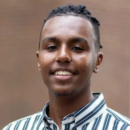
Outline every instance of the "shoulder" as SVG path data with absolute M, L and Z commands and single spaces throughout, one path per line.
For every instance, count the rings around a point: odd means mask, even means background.
M 107 113 L 108 113 L 114 118 L 122 122 L 130 124 L 130 119 L 123 115 L 109 108 L 106 109 Z
M 30 130 L 33 126 L 33 124 L 35 124 L 39 122 L 42 118 L 43 117 L 42 112 L 42 111 L 39 112 L 34 114 L 20 119 L 12 122 L 3 128 L 3 130 L 15 130 L 13 129 L 18 130 L 19 128 L 22 129 L 24 128 L 25 129 L 29 127 L 30 127 Z
M 111 123 L 113 124 L 110 124 L 114 126 L 112 127 L 117 127 L 122 129 L 123 130 L 128 130 L 129 129 L 130 130 L 130 119 L 125 116 L 124 116 L 121 114 L 109 108 L 106 109 L 106 114 L 110 116 L 111 118 Z

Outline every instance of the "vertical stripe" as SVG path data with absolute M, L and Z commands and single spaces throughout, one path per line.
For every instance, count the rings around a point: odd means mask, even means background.
M 43 123 L 43 118 L 42 115 L 39 119 L 37 124 L 36 125 L 36 130 L 39 130 L 40 125 Z
M 70 128 L 70 124 L 66 124 L 65 126 L 65 130 L 69 130 Z
M 11 124 L 7 127 L 8 128 L 4 130 L 10 130 L 10 127 L 13 125 Z
M 118 124 L 119 124 L 119 120 L 115 119 L 117 120 L 114 121 L 113 130 L 117 130 Z
M 75 126 L 75 121 L 74 121 L 70 123 L 70 125 L 69 129 L 72 130 Z
M 107 115 L 104 122 L 103 130 L 107 130 L 108 128 L 108 127 L 110 120 L 111 116 L 112 115 L 108 114 Z
M 98 129 L 98 127 L 100 123 L 102 116 L 102 114 L 98 119 L 97 117 L 93 125 L 92 130 Z
M 13 130 L 12 129 L 14 130 L 14 128 L 17 122 L 15 122 L 10 126 L 9 130 Z
M 55 124 L 53 124 L 53 130 L 57 130 L 57 128 Z
M 94 124 L 94 120 L 89 123 L 88 124 L 87 128 L 85 129 L 88 130 L 92 130 L 93 124 Z
M 128 126 L 128 124 L 124 124 L 121 128 L 121 130 L 126 130 Z
M 130 123 L 130 119 L 129 119 L 122 115 L 113 110 L 112 110 L 109 108 L 107 108 L 107 111 L 112 114 L 115 118 L 125 123 L 129 123 L 128 122 Z
M 86 121 L 90 119 L 90 117 L 91 119 L 93 115 L 94 116 L 97 112 L 98 114 L 98 110 L 99 112 L 101 108 L 102 110 L 102 108 L 105 104 L 104 100 L 102 100 L 102 102 L 97 106 L 99 107 L 97 107 L 91 112 L 87 115 L 82 118 L 82 119 L 78 121 L 77 126 L 81 125 L 82 124 Z
M 88 126 L 89 122 L 88 124 L 85 124 L 82 128 L 81 130 L 86 130 Z
M 22 120 L 19 126 L 19 129 L 22 130 L 24 125 L 26 121 L 27 120 L 23 120 L 23 122 Z M 12 129 L 11 128 L 11 130 L 12 130 Z M 13 128 L 13 130 L 14 130 L 14 129 Z
M 17 122 L 14 128 L 14 130 L 18 130 L 20 124 L 22 120 L 21 120 Z
M 87 109 L 91 106 L 92 106 L 93 103 L 96 102 L 96 99 L 94 100 L 90 103 L 88 104 L 84 107 L 74 113 L 74 114 L 76 117 L 85 111 L 87 110 L 85 109 Z
M 105 111 L 103 115 L 102 113 L 102 117 L 99 125 L 98 126 L 98 130 L 102 130 L 103 128 L 104 123 L 105 119 L 105 118 L 107 114 Z
M 35 118 L 34 122 L 33 122 L 31 130 L 33 130 L 35 125 L 38 120 L 40 116 L 41 115 L 37 115 Z
M 27 119 L 23 127 L 24 130 L 27 130 L 29 122 L 30 122 L 31 117 Z
M 77 130 L 75 125 L 72 129 L 73 130 Z
M 130 120 L 126 118 L 120 114 L 116 112 L 111 109 L 107 108 L 105 101 L 102 94 L 98 94 L 100 95 L 96 97 L 97 98 L 79 110 L 68 115 L 64 117 L 64 118 L 62 121 L 62 130 L 128 130 L 130 126 Z M 18 120 L 11 123 L 5 127 L 4 128 L 3 130 L 58 130 L 58 127 L 53 120 L 52 120 L 47 116 L 46 111 L 49 104 L 49 103 L 46 104 L 43 110 L 44 111 L 35 114 Z M 44 120 L 46 117 L 48 124 L 46 124 L 45 120 Z
M 112 130 L 113 128 L 114 122 L 115 120 L 111 114 L 111 118 L 109 122 L 108 130 Z M 118 128 L 120 130 L 119 127 L 119 125 L 122 125 L 120 124 L 119 123 Z
M 46 130 L 46 127 L 42 128 L 44 129 L 40 129 L 42 130 Z

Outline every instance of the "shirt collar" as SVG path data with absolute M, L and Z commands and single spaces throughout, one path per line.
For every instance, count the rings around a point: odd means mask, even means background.
M 105 111 L 107 107 L 102 93 L 93 93 L 93 94 L 95 97 L 95 99 L 88 104 L 82 108 L 64 117 L 62 122 L 65 124 L 69 123 L 70 122 L 75 122 L 75 123 L 77 127 L 85 124 L 90 122 L 101 115 Z M 48 123 L 54 123 L 54 121 L 53 121 L 48 117 L 46 112 L 47 110 L 47 108 L 49 104 L 49 102 L 48 102 L 43 109 L 43 118 L 46 124 L 49 125 Z

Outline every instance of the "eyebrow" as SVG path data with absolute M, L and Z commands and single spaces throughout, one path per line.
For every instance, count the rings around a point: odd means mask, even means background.
M 88 45 L 88 40 L 84 39 L 86 38 L 78 37 L 73 37 L 69 39 L 68 42 L 73 42 L 74 43 L 78 42 L 82 42 Z M 41 41 L 43 42 L 41 43 L 44 43 L 48 41 L 58 42 L 62 41 L 58 38 L 56 37 L 47 37 Z
M 84 38 L 78 37 L 73 37 L 75 38 L 71 38 L 70 41 L 71 42 L 75 43 L 78 42 L 82 42 L 88 45 L 88 41 Z
M 54 37 L 47 37 L 41 41 L 43 42 L 41 43 L 44 43 L 48 41 L 59 42 L 60 40 L 58 38 Z

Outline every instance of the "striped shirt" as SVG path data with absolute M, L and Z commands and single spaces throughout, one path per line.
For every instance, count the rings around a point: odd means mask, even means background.
M 62 130 L 130 130 L 130 119 L 107 107 L 102 93 L 93 93 L 94 97 L 95 96 L 97 97 L 91 102 L 82 108 L 64 117 L 61 123 L 62 125 Z M 44 108 L 43 111 L 39 112 L 27 117 L 20 119 L 9 124 L 5 127 L 4 126 L 3 130 L 59 130 L 59 128 L 55 122 L 47 116 L 46 111 L 48 107 L 49 103 L 47 103 Z

